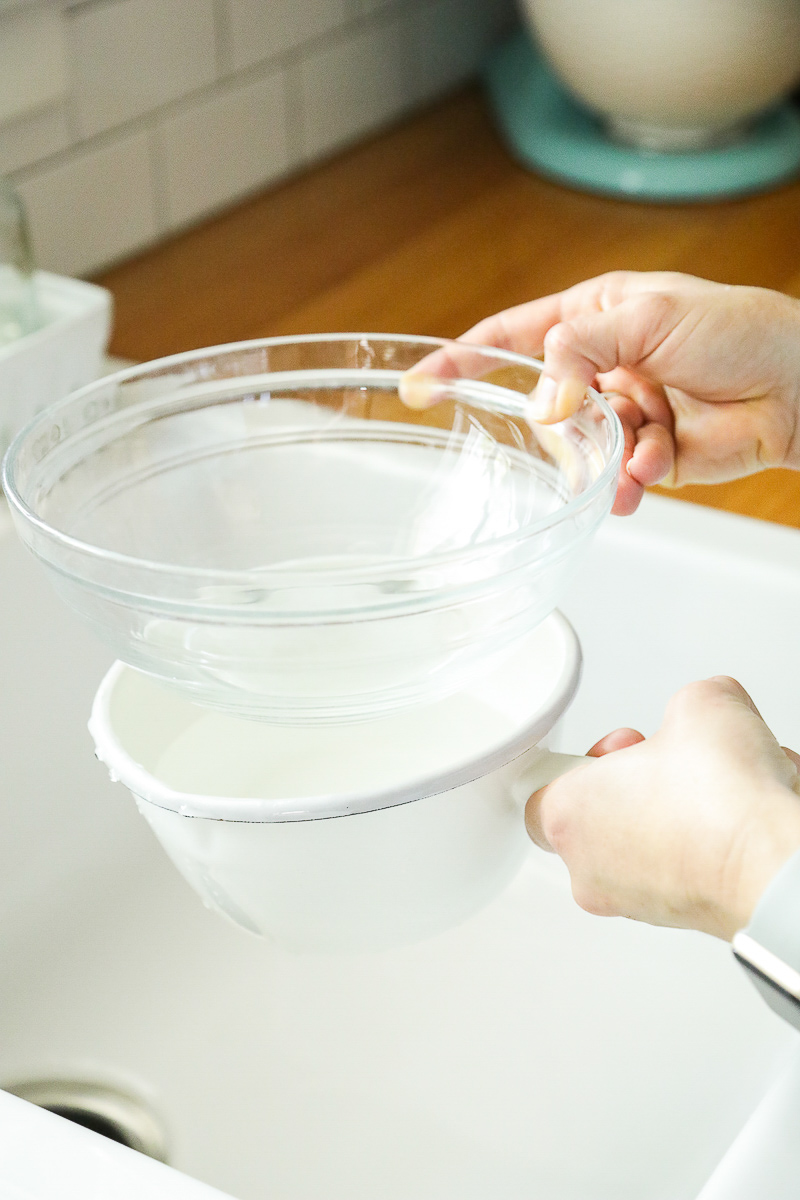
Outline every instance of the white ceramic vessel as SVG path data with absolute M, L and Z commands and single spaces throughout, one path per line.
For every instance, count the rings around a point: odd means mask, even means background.
M 277 727 L 196 706 L 143 674 L 118 662 L 107 675 L 95 699 L 90 726 L 98 758 L 132 791 L 140 810 L 175 864 L 206 904 L 245 928 L 294 949 L 380 949 L 429 937 L 463 921 L 498 895 L 518 871 L 529 850 L 522 812 L 527 796 L 582 759 L 546 751 L 539 744 L 572 701 L 580 673 L 580 649 L 572 627 L 556 612 L 518 644 L 502 664 L 453 697 L 378 720 L 331 727 Z
M 576 97 L 603 118 L 613 138 L 642 148 L 668 152 L 701 149 L 734 141 L 753 119 L 785 96 L 800 77 L 800 5 L 794 0 L 569 0 L 523 0 L 523 7 L 537 41 L 557 73 Z

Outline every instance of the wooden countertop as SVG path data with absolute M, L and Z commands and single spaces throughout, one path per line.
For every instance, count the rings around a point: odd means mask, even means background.
M 517 165 L 501 143 L 480 90 L 472 86 L 422 114 L 99 276 L 97 282 L 110 289 L 116 302 L 112 354 L 141 361 L 195 347 L 276 334 L 364 329 L 455 336 L 485 315 L 610 269 L 678 270 L 730 283 L 766 286 L 800 297 L 800 181 L 756 197 L 718 203 L 683 205 L 638 204 L 574 192 L 540 178 Z M 730 484 L 684 488 L 670 495 L 800 528 L 800 472 L 770 471 Z

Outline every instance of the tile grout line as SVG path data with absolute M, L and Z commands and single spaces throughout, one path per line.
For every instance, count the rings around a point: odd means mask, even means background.
M 204 101 L 293 66 L 330 46 L 345 42 L 356 32 L 391 25 L 403 13 L 419 13 L 432 6 L 437 0 L 400 0 L 380 9 L 350 17 L 336 28 L 316 35 L 299 44 L 194 88 L 185 94 L 100 132 L 86 136 L 80 136 L 69 145 L 10 173 L 13 179 L 23 183 L 40 173 L 67 164 L 83 153 L 101 150 L 112 143 L 141 132 L 149 132 L 162 122 L 182 113 Z M 69 122 L 71 131 L 78 126 L 77 118 Z M 99 4 L 111 0 L 97 0 Z M 67 100 L 74 102 L 71 94 Z
M 151 191 L 155 224 L 158 238 L 161 238 L 170 232 L 169 205 L 166 164 L 163 145 L 158 127 L 150 130 L 147 140 L 148 144 L 148 155 L 151 172 Z

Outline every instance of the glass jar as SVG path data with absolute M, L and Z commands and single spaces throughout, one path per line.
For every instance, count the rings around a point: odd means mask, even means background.
M 34 330 L 41 324 L 40 312 L 35 289 L 34 264 L 25 210 L 19 196 L 7 180 L 0 178 L 0 348 Z

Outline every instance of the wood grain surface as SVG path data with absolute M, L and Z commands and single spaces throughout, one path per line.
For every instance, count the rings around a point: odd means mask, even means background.
M 364 330 L 455 336 L 487 314 L 611 269 L 678 270 L 729 283 L 767 286 L 800 297 L 800 181 L 762 195 L 732 201 L 686 205 L 643 204 L 582 194 L 544 180 L 515 163 L 500 141 L 481 91 L 472 86 L 426 112 L 295 177 L 97 277 L 114 295 L 116 321 L 111 353 L 140 361 L 196 347 L 283 333 Z M 800 472 L 772 471 L 730 484 L 683 488 L 670 495 L 800 528 Z

